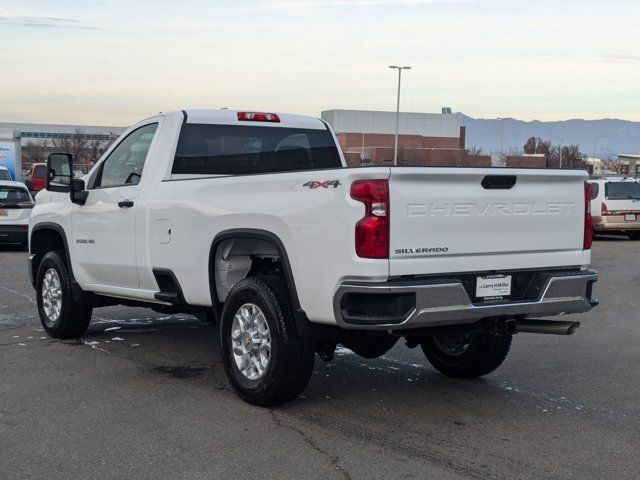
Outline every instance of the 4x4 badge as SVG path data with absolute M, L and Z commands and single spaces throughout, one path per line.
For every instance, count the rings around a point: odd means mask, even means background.
M 328 189 L 330 187 L 336 188 L 341 185 L 340 181 L 338 180 L 329 180 L 324 182 L 318 181 L 310 181 L 303 184 L 304 187 L 308 187 L 309 189 L 326 188 Z

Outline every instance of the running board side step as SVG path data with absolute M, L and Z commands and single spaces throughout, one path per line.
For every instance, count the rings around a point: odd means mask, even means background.
M 516 331 L 519 333 L 555 334 L 556 335 L 571 335 L 577 330 L 580 325 L 580 322 L 546 320 L 530 319 L 516 320 Z
M 159 291 L 154 294 L 154 298 L 159 301 L 167 303 L 175 307 L 186 304 L 181 287 L 174 273 L 170 269 L 154 268 L 153 273 L 159 288 Z
M 153 295 L 156 300 L 168 303 L 172 305 L 176 305 L 180 303 L 180 300 L 177 293 L 169 292 L 158 292 Z

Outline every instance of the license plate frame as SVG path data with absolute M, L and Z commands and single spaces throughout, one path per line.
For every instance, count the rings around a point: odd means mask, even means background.
M 481 275 L 476 277 L 476 282 L 475 295 L 478 300 L 488 300 L 503 299 L 512 295 L 512 275 L 507 275 L 497 274 L 495 275 Z
M 637 221 L 637 214 L 633 213 L 628 213 L 624 215 L 624 220 L 626 221 L 633 222 Z

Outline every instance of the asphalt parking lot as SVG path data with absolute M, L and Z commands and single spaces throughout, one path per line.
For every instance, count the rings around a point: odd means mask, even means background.
M 400 343 L 380 360 L 364 360 L 341 348 L 331 364 L 316 360 L 316 372 L 301 398 L 279 409 L 262 409 L 245 404 L 231 392 L 220 361 L 216 327 L 186 315 L 164 316 L 148 310 L 116 307 L 95 310 L 89 333 L 79 341 L 58 341 L 46 337 L 37 317 L 33 290 L 26 277 L 26 250 L 0 246 L 0 475 L 1 479 L 152 478 L 206 479 L 219 478 L 365 479 L 378 478 L 595 478 L 639 478 L 640 463 L 640 243 L 610 236 L 594 242 L 594 265 L 601 272 L 596 291 L 602 305 L 579 319 L 583 326 L 571 337 L 518 334 L 505 364 L 496 372 L 480 380 L 466 381 L 444 378 L 428 365 L 419 349 L 409 350 Z

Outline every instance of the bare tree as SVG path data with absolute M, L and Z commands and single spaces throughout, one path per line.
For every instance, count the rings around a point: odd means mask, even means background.
M 578 145 L 570 145 L 562 147 L 562 166 L 570 168 L 586 168 L 587 165 L 584 159 L 586 155 L 581 152 Z
M 73 134 L 66 135 L 62 135 L 54 139 L 53 140 L 53 148 L 62 153 L 69 153 L 73 155 L 75 161 L 81 164 L 87 152 L 88 142 L 86 133 L 81 129 L 76 129 Z
M 552 168 L 558 168 L 560 165 L 560 158 L 562 158 L 562 167 L 567 168 L 586 168 L 585 155 L 580 150 L 578 145 L 567 145 L 565 146 L 553 145 L 551 141 L 542 139 L 537 137 L 530 137 L 524 145 L 524 153 L 529 154 L 541 154 L 545 155 L 547 163 L 547 167 Z
M 480 156 L 484 155 L 481 147 L 476 146 L 474 145 L 468 149 L 468 153 L 469 157 L 473 157 Z
M 527 141 L 524 146 L 524 152 L 527 154 L 531 154 L 535 153 L 537 146 L 537 142 L 541 139 L 534 137 L 530 137 Z
M 52 147 L 51 142 L 47 139 L 37 141 L 29 140 L 22 149 L 22 157 L 23 167 L 29 167 L 34 163 L 42 163 L 46 161 L 47 156 L 51 151 Z
M 90 165 L 95 164 L 104 152 L 106 149 L 106 141 L 98 138 L 94 138 L 87 141 L 87 159 Z
M 118 139 L 120 135 L 113 132 L 110 132 L 110 137 L 108 141 L 106 142 L 105 149 L 107 149 Z
M 481 148 L 474 145 L 465 152 L 463 152 L 459 162 L 460 166 L 481 166 L 485 164 L 490 165 L 491 160 L 489 155 L 484 154 Z
M 616 160 L 611 157 L 608 158 L 604 159 L 603 158 L 604 167 L 606 172 L 611 172 L 617 175 L 621 174 L 620 173 L 620 163 Z
M 499 157 L 504 164 L 506 164 L 508 156 L 509 157 L 518 157 L 522 156 L 527 152 L 522 149 L 515 147 L 513 147 L 506 151 L 498 154 Z

